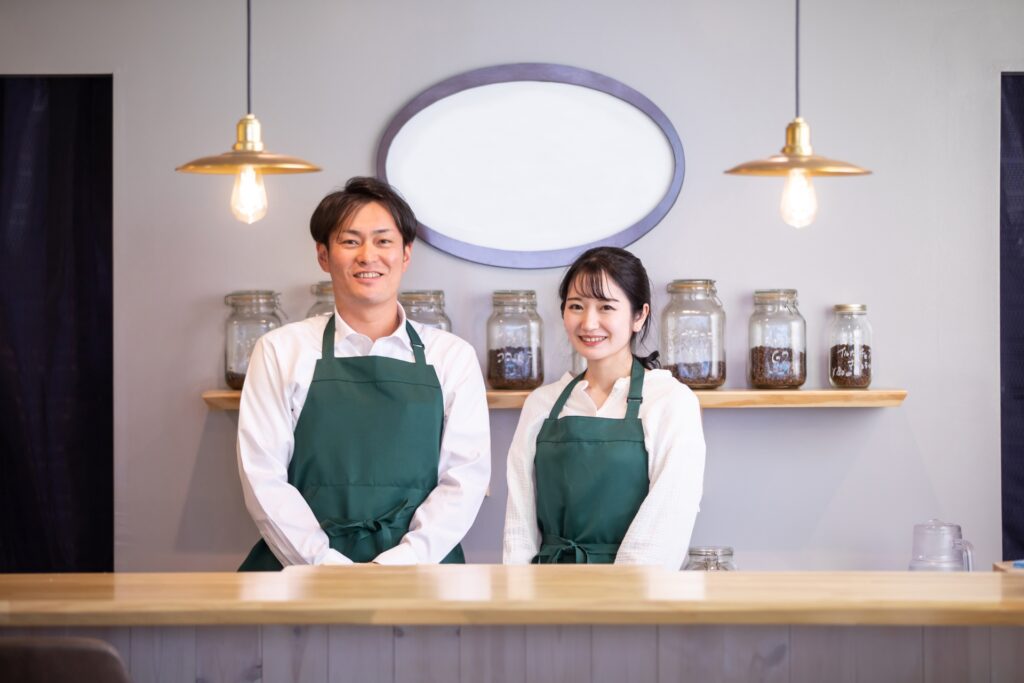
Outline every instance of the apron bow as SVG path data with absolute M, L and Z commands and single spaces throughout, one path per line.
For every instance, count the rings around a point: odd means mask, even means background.
M 362 520 L 341 520 L 329 518 L 322 520 L 319 526 L 332 538 L 355 535 L 354 543 L 363 539 L 370 536 L 374 538 L 378 553 L 393 547 L 392 538 L 392 527 L 396 526 L 396 520 L 403 513 L 412 508 L 406 499 L 384 513 L 376 517 Z

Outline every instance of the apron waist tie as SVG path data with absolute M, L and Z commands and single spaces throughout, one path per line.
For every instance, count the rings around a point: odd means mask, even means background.
M 618 543 L 578 543 L 571 539 L 567 539 L 551 534 L 545 534 L 542 539 L 542 544 L 534 563 L 560 563 L 562 557 L 568 553 L 572 553 L 576 564 L 591 564 L 590 554 L 604 555 L 608 554 L 615 555 L 619 547 Z
M 321 528 L 332 538 L 355 535 L 354 543 L 369 536 L 373 536 L 378 553 L 383 552 L 394 546 L 392 530 L 400 525 L 396 523 L 404 513 L 414 510 L 416 506 L 410 506 L 407 499 L 401 501 L 398 505 L 377 517 L 363 520 L 341 520 L 329 518 L 320 521 Z

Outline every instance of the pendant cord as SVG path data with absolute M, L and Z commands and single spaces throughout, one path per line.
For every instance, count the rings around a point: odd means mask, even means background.
M 795 101 L 796 117 L 800 118 L 800 0 L 795 0 L 796 9 L 795 16 Z
M 247 94 L 247 113 L 251 115 L 253 111 L 252 102 L 252 52 L 251 48 L 252 36 L 251 7 L 251 0 L 246 0 L 246 20 L 247 24 L 246 45 Z

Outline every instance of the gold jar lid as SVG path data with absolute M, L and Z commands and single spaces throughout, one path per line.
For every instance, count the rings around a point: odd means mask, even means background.
M 834 306 L 834 311 L 837 313 L 866 313 L 867 308 L 865 304 L 838 304 Z

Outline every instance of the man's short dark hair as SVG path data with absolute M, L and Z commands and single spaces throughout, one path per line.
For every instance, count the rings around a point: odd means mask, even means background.
M 387 209 L 395 222 L 402 237 L 403 247 L 410 244 L 416 239 L 417 221 L 412 210 L 396 190 L 386 183 L 371 177 L 352 177 L 346 184 L 343 190 L 333 192 L 324 197 L 312 214 L 310 221 L 310 231 L 314 240 L 320 244 L 328 245 L 333 234 L 357 211 L 368 203 L 375 202 Z

